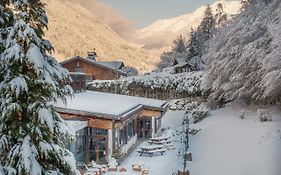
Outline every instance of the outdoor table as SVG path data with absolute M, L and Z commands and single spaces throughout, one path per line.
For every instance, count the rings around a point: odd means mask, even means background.
M 150 146 L 146 146 L 140 147 L 140 150 L 138 151 L 140 154 L 141 157 L 144 154 L 148 154 L 151 158 L 152 156 L 152 155 L 156 153 L 160 153 L 162 156 L 166 150 L 166 148 L 162 145 L 148 145 Z

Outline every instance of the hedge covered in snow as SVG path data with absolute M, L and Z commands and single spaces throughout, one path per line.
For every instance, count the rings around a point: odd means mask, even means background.
M 136 91 L 142 91 L 143 93 L 150 92 L 165 92 L 182 93 L 190 95 L 190 96 L 201 95 L 202 90 L 201 88 L 201 84 L 203 72 L 191 72 L 179 74 L 170 74 L 163 72 L 159 73 L 153 73 L 149 75 L 145 75 L 125 78 L 118 80 L 104 80 L 102 81 L 98 80 L 91 83 L 87 85 L 87 89 L 90 90 L 108 92 L 121 94 L 128 95 L 133 93 Z

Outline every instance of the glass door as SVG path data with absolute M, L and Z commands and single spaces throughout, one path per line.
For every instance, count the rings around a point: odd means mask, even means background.
M 138 130 L 139 128 L 138 136 L 141 138 L 150 138 L 151 136 L 151 118 L 144 117 L 139 119 L 138 120 Z
M 90 131 L 89 142 L 89 161 L 90 163 L 93 159 L 96 163 L 100 164 L 104 164 L 108 163 L 108 138 L 107 131 L 105 130 L 98 130 L 93 128 L 92 127 Z

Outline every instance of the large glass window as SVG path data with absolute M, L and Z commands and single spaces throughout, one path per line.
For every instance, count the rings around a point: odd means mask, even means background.
M 64 143 L 66 144 L 66 148 L 71 151 L 74 155 L 77 162 L 84 162 L 85 156 L 86 137 L 86 128 L 85 128 L 76 132 L 76 138 L 75 142 L 68 143 Z
M 134 127 L 133 120 L 129 122 L 128 125 L 128 139 L 131 139 L 129 138 L 133 137 Z
M 92 128 L 88 128 L 89 140 L 89 161 L 95 160 L 94 161 L 97 163 L 103 164 L 108 162 L 107 158 L 108 152 L 107 153 L 108 141 L 108 130 L 104 129 Z
M 121 146 L 127 144 L 127 127 L 126 126 L 121 129 L 120 130 L 119 145 Z
M 159 117 L 160 118 L 156 118 L 156 123 L 155 121 L 156 127 L 156 131 L 158 131 L 160 129 L 161 125 L 161 118 Z
M 88 130 L 89 136 L 100 135 L 107 135 L 108 134 L 108 130 L 104 129 L 92 128 L 88 128 Z

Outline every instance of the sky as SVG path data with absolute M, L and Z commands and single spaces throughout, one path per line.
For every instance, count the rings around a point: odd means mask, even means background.
M 102 2 L 112 7 L 116 11 L 126 18 L 132 21 L 135 28 L 142 28 L 149 25 L 155 21 L 155 20 L 169 18 L 174 17 L 188 13 L 192 12 L 202 5 L 211 4 L 217 0 L 102 0 Z

